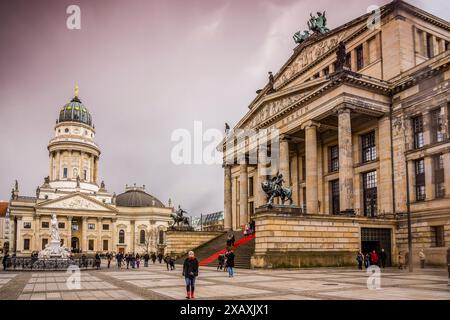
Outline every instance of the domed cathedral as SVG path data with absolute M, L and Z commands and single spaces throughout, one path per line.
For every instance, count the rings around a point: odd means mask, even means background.
M 53 213 L 57 215 L 62 244 L 76 253 L 117 252 L 133 252 L 137 253 L 154 252 L 163 252 L 165 247 L 165 234 L 174 208 L 165 205 L 159 200 L 146 192 L 145 186 L 126 186 L 126 191 L 118 195 L 108 191 L 104 182 L 99 183 L 99 164 L 101 151 L 95 140 L 95 128 L 91 114 L 79 97 L 79 89 L 76 85 L 74 97 L 60 109 L 54 130 L 54 136 L 48 144 L 49 158 L 49 173 L 42 185 L 37 187 L 35 196 L 25 196 L 20 194 L 18 181 L 11 192 L 10 208 L 11 236 L 12 244 L 10 248 L 19 255 L 27 255 L 43 249 L 51 240 L 50 220 Z

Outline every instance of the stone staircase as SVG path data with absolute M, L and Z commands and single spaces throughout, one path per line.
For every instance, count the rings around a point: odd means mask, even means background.
M 214 255 L 220 251 L 223 251 L 226 247 L 226 242 L 228 233 L 224 233 L 224 234 L 194 249 L 195 254 L 199 262 L 204 265 L 215 267 L 218 265 L 217 257 L 207 264 L 203 264 L 202 261 Z M 238 268 L 250 269 L 251 265 L 250 260 L 255 250 L 255 240 L 254 238 L 236 247 L 234 251 L 235 255 L 235 267 Z M 244 238 L 244 236 L 241 231 L 234 231 L 235 239 L 235 243 Z M 182 264 L 187 256 L 185 255 L 176 260 L 176 264 Z

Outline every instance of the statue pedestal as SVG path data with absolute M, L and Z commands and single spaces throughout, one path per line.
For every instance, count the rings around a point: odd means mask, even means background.
M 50 242 L 50 246 L 52 254 L 59 255 L 61 250 L 60 251 L 61 246 L 60 241 L 56 240 L 51 240 Z
M 259 207 L 255 209 L 255 214 L 260 214 L 264 213 L 269 212 L 273 214 L 286 215 L 304 215 L 303 209 L 301 207 L 294 205 L 281 205 L 273 204 L 272 206 L 264 205 Z

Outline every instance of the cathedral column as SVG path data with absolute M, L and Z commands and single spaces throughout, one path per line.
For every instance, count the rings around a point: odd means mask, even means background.
M 298 198 L 299 192 L 299 185 L 298 187 L 299 175 L 298 154 L 296 149 L 294 157 L 292 158 L 291 167 L 291 177 L 292 191 L 292 195 L 293 203 L 297 205 L 299 205 L 299 196 Z
M 284 185 L 288 187 L 289 187 L 291 183 L 290 180 L 289 160 L 290 162 L 289 153 L 289 144 L 288 140 L 289 139 L 284 136 L 280 136 L 280 164 L 279 173 L 283 175 Z
M 247 164 L 245 163 L 240 165 L 240 218 L 240 227 L 248 222 L 248 179 Z
M 60 180 L 60 151 L 57 151 L 56 154 L 56 177 L 53 177 L 53 180 Z
M 32 246 L 32 250 L 41 250 L 40 245 L 40 216 L 36 214 L 33 218 L 34 222 L 34 245 Z
M 257 176 L 256 188 L 255 193 L 256 191 L 256 203 L 255 208 L 265 205 L 267 203 L 267 199 L 266 195 L 261 186 L 261 183 L 267 180 L 267 145 L 260 145 L 258 149 L 258 160 L 257 171 L 256 178 Z
M 340 211 L 353 211 L 353 167 L 352 144 L 351 121 L 351 110 L 348 108 L 342 107 L 338 109 L 338 130 L 339 152 L 339 183 L 340 189 L 339 191 Z
M 67 216 L 67 233 L 68 243 L 64 245 L 68 248 L 71 248 L 72 244 L 72 221 L 73 217 L 71 216 Z
M 305 136 L 306 178 L 306 212 L 312 214 L 318 214 L 318 178 L 317 174 L 318 170 L 317 153 L 317 125 L 310 121 L 304 126 L 305 130 Z
M 87 239 L 87 217 L 82 217 L 82 221 L 81 240 L 81 250 L 84 252 L 86 252 L 88 248 Z
M 225 230 L 231 230 L 232 228 L 232 193 L 231 170 L 231 165 L 224 164 L 224 226 Z
M 97 251 L 101 251 L 103 250 L 102 243 L 102 218 L 100 217 L 97 218 L 98 222 L 97 223 L 98 227 L 97 234 L 98 232 L 97 239 Z

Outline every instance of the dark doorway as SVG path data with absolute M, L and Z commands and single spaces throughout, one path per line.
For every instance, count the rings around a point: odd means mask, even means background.
M 79 248 L 79 239 L 76 237 L 72 237 L 71 242 L 71 247 L 73 252 L 78 252 Z
M 385 250 L 387 258 L 386 259 L 386 266 L 392 266 L 391 251 L 391 229 L 373 228 L 361 228 L 361 247 L 363 254 L 365 254 L 374 250 L 379 254 L 380 254 L 382 248 Z

